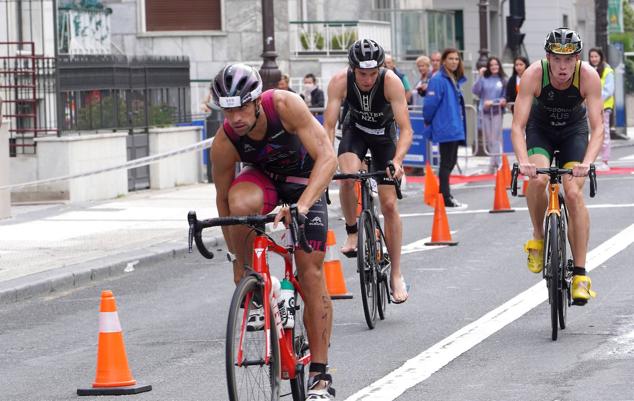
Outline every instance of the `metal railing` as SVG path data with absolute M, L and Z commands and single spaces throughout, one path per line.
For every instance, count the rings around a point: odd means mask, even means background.
M 347 54 L 347 50 L 358 38 L 372 38 L 381 44 L 387 52 L 391 52 L 391 30 L 389 22 L 361 20 L 356 21 L 289 21 L 290 53 L 295 56 L 342 56 Z

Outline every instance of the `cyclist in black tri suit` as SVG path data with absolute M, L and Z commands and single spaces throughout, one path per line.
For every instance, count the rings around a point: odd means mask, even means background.
M 372 156 L 372 169 L 376 171 L 386 170 L 389 174 L 388 164 L 391 160 L 396 168 L 395 177 L 400 179 L 404 173 L 402 163 L 412 143 L 412 133 L 403 84 L 394 72 L 383 67 L 385 56 L 383 48 L 373 40 L 362 39 L 355 42 L 349 50 L 349 67 L 335 74 L 330 81 L 328 88 L 328 101 L 324 117 L 324 127 L 334 143 L 335 128 L 342 102 L 345 100 L 349 108 L 342 127 L 342 138 L 338 151 L 339 167 L 342 173 L 355 173 L 359 171 L 363 159 L 369 149 Z M 379 181 L 379 195 L 381 211 L 385 218 L 385 229 L 387 247 L 391 260 L 391 280 L 392 298 L 395 303 L 402 303 L 408 298 L 407 289 L 401 273 L 400 262 L 402 239 L 402 222 L 398 211 L 396 193 L 390 178 Z M 358 229 L 355 216 L 357 202 L 353 180 L 341 181 L 340 197 L 348 235 L 342 253 L 349 257 L 356 256 L 357 233 Z M 399 128 L 399 136 L 397 141 L 396 128 L 397 123 Z
M 526 197 L 533 228 L 533 238 L 523 246 L 528 254 L 528 269 L 536 274 L 543 270 L 544 234 L 543 222 L 548 200 L 546 192 L 549 177 L 545 175 L 536 176 L 536 169 L 550 166 L 554 151 L 559 150 L 558 160 L 561 168 L 572 168 L 574 175 L 563 179 L 566 204 L 570 217 L 568 236 L 574 261 L 572 297 L 576 304 L 584 304 L 596 294 L 591 289 L 591 280 L 586 275 L 585 268 L 589 234 L 589 215 L 585 205 L 582 190 L 590 165 L 596 158 L 602 146 L 603 138 L 601 85 L 599 76 L 592 66 L 580 60 L 582 41 L 576 32 L 566 28 L 558 28 L 549 33 L 545 42 L 546 59 L 535 62 L 523 74 L 518 95 L 515 103 L 512 127 L 512 142 L 521 173 L 530 177 Z
M 211 150 L 217 209 L 220 216 L 265 214 L 270 212 L 281 202 L 288 204 L 296 203 L 299 212 L 307 217 L 305 225 L 306 238 L 315 251 L 309 254 L 297 248 L 295 258 L 300 282 L 304 292 L 305 310 L 304 318 L 311 354 L 307 400 L 334 400 L 334 390 L 331 386 L 332 379 L 326 371 L 332 322 L 332 306 L 323 275 L 328 219 L 325 197 L 325 191 L 336 169 L 336 157 L 325 131 L 298 95 L 284 90 L 269 90 L 263 93 L 260 75 L 252 67 L 242 64 L 233 64 L 223 68 L 214 79 L 211 88 L 214 103 L 222 108 L 225 118 L 223 125 L 218 129 Z M 229 251 L 236 254 L 233 259 L 234 279 L 236 283 L 243 277 L 245 263 L 252 252 L 254 233 L 245 226 L 222 227 Z M 239 161 L 250 165 L 235 177 L 235 166 Z M 288 207 L 284 207 L 278 214 L 276 222 L 288 217 Z

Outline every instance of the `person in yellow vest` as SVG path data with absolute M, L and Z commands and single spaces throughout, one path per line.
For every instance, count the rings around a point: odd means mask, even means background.
M 589 50 L 589 62 L 597 71 L 601 80 L 603 108 L 604 137 L 601 154 L 602 162 L 596 167 L 601 170 L 609 170 L 608 162 L 610 157 L 610 116 L 614 108 L 614 93 L 615 89 L 614 80 L 614 70 L 604 60 L 604 56 L 603 51 L 599 48 L 593 48 Z

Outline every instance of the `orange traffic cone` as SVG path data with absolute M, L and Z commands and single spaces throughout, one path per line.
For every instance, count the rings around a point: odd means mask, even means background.
M 504 175 L 504 179 L 503 183 L 504 183 L 506 189 L 510 189 L 511 185 L 511 173 L 508 159 L 505 153 L 502 156 L 502 162 L 501 171 L 502 169 Z
M 120 322 L 118 316 L 115 299 L 111 291 L 107 290 L 102 292 L 99 319 L 99 335 L 96 377 L 91 389 L 78 389 L 77 394 L 81 396 L 90 395 L 121 395 L 142 393 L 152 389 L 151 385 L 138 385 L 132 375 L 128 365 Z
M 361 185 L 361 181 L 356 181 L 355 184 L 354 189 L 357 200 L 356 216 L 357 218 L 360 216 L 362 209 Z
M 496 174 L 496 180 L 495 193 L 494 204 L 493 208 L 488 212 L 492 213 L 513 212 L 515 211 L 510 206 L 509 200 L 507 195 L 504 181 L 505 179 L 503 169 L 499 169 Z
M 430 206 L 435 206 L 435 199 L 439 192 L 439 186 L 437 177 L 434 174 L 433 170 L 430 165 L 429 160 L 425 167 L 425 175 L 424 198 L 424 203 Z
M 523 182 L 522 190 L 520 194 L 517 196 L 521 197 L 525 197 L 527 189 L 528 189 L 529 179 L 528 177 L 524 177 Z
M 434 218 L 432 228 L 432 232 L 431 241 L 424 244 L 427 245 L 448 245 L 453 246 L 458 244 L 458 242 L 452 240 L 446 213 L 444 198 L 440 194 L 436 197 Z
M 353 295 L 347 290 L 342 270 L 342 266 L 340 261 L 334 254 L 336 247 L 336 238 L 333 230 L 329 229 L 327 233 L 326 249 L 327 253 L 327 258 L 324 262 L 324 272 L 327 288 L 331 299 L 352 299 Z

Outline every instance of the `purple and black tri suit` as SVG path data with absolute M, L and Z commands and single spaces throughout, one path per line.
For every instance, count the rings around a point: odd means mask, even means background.
M 302 144 L 298 136 L 290 133 L 284 128 L 274 105 L 273 94 L 275 90 L 266 90 L 261 97 L 261 102 L 267 122 L 267 127 L 264 139 L 260 140 L 254 140 L 247 135 L 241 136 L 234 132 L 226 119 L 223 125 L 224 132 L 236 149 L 242 162 L 248 165 L 232 182 L 232 186 L 241 182 L 250 182 L 260 187 L 264 195 L 264 203 L 261 213 L 265 214 L 270 212 L 280 203 L 291 204 L 297 202 L 308 184 L 308 178 L 312 170 L 314 162 Z M 314 250 L 325 251 L 328 226 L 328 218 L 325 195 L 324 193 L 311 207 L 308 212 L 305 230 L 306 238 Z

